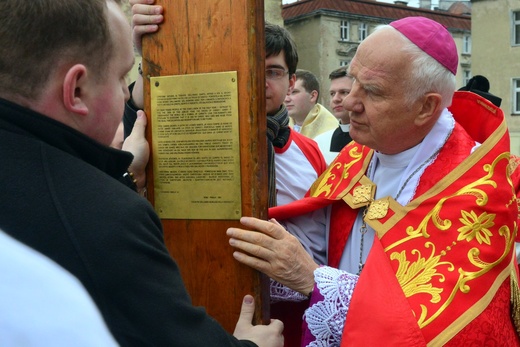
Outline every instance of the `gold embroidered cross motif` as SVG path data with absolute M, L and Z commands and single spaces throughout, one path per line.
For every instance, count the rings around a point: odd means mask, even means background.
M 372 201 L 368 207 L 368 212 L 367 210 L 366 218 L 370 220 L 379 219 L 385 217 L 388 211 L 389 205 L 389 200 L 387 199 L 383 199 L 385 200 L 380 200 Z

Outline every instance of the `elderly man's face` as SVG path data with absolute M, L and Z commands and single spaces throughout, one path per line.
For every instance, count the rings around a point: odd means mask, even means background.
M 403 43 L 397 32 L 382 30 L 372 34 L 360 45 L 355 56 L 350 65 L 350 73 L 354 79 L 351 92 L 343 99 L 343 106 L 350 111 L 350 134 L 355 141 L 386 154 L 396 154 L 414 146 L 422 140 L 423 134 L 420 138 L 415 134 L 419 133 L 414 119 L 420 111 L 420 101 L 408 106 L 405 101 L 406 86 L 410 73 L 410 57 L 401 51 Z

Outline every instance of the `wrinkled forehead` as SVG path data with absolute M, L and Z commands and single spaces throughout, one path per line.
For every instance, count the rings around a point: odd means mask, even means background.
M 364 87 L 373 91 L 393 93 L 390 89 L 402 92 L 402 88 L 404 88 L 412 70 L 412 62 L 411 55 L 401 48 L 404 44 L 403 39 L 398 33 L 391 29 L 388 31 L 376 31 L 365 39 L 359 47 L 349 67 L 349 73 L 357 82 L 361 83 Z
M 349 67 L 348 74 L 356 78 L 356 74 L 362 69 L 367 69 L 375 73 L 383 72 L 388 73 L 404 66 L 408 65 L 409 58 L 409 54 L 405 52 L 402 48 L 404 44 L 404 39 L 396 32 L 392 28 L 379 30 L 370 35 L 359 45 L 355 55 Z

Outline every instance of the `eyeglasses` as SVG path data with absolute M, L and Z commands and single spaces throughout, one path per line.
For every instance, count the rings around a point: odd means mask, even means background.
M 265 74 L 266 79 L 274 80 L 278 80 L 282 78 L 289 73 L 288 69 L 287 71 L 281 68 L 267 68 Z

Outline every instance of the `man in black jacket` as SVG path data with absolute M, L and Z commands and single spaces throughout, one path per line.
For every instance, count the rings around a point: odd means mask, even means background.
M 178 269 L 164 245 L 160 220 L 148 202 L 118 180 L 125 174 L 132 160 L 132 154 L 108 147 L 121 120 L 124 105 L 129 96 L 125 78 L 133 63 L 133 52 L 130 27 L 115 0 L 42 0 L 36 1 L 4 0 L 0 3 L 0 43 L 5 49 L 0 56 L 0 228 L 15 238 L 49 257 L 77 277 L 93 298 L 117 342 L 124 346 L 277 346 L 283 345 L 283 323 L 276 321 L 267 326 L 251 326 L 254 305 L 249 295 L 244 298 L 242 312 L 233 337 L 201 308 L 193 307 L 184 286 Z

